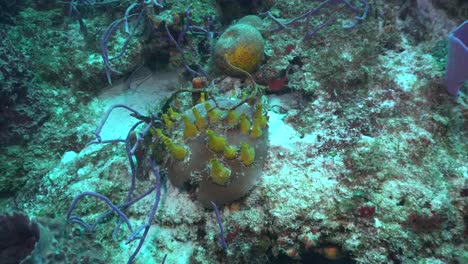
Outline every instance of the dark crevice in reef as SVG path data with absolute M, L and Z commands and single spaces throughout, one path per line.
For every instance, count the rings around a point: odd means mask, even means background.
M 269 9 L 271 7 L 269 1 L 257 0 L 217 0 L 216 2 L 222 14 L 221 22 L 226 25 L 232 23 L 232 21 L 240 18 L 247 15 L 255 15 L 259 13 Z

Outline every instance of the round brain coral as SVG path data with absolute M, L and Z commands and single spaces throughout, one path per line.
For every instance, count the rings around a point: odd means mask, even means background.
M 206 109 L 211 109 L 214 104 L 213 100 L 196 105 L 182 114 L 180 120 L 171 120 L 174 122 L 171 128 L 167 128 L 163 131 L 158 131 L 158 136 L 164 143 L 167 153 L 165 162 L 168 172 L 168 177 L 173 185 L 181 188 L 186 184 L 194 187 L 197 199 L 206 207 L 211 207 L 211 200 L 219 205 L 229 203 L 246 195 L 255 185 L 261 173 L 267 155 L 268 143 L 268 128 L 266 124 L 266 118 L 261 105 L 251 106 L 245 103 L 234 110 L 226 111 L 217 109 L 209 112 L 217 111 L 218 119 L 209 119 Z M 217 104 L 223 108 L 229 108 L 240 102 L 236 99 L 218 99 Z M 247 132 L 240 129 L 241 115 L 246 117 L 252 125 Z M 262 131 L 261 135 L 251 132 L 254 127 L 260 127 Z M 179 155 L 179 152 L 174 151 L 175 147 L 185 149 L 184 155 Z M 201 123 L 202 118 L 206 125 L 197 127 L 196 123 Z M 232 119 L 234 111 L 237 118 Z
M 213 62 L 215 67 L 220 69 L 224 73 L 235 76 L 241 74 L 228 64 L 230 64 L 250 73 L 254 72 L 260 65 L 263 59 L 264 53 L 264 40 L 260 32 L 252 25 L 245 23 L 239 23 L 229 27 L 220 37 L 214 47 Z

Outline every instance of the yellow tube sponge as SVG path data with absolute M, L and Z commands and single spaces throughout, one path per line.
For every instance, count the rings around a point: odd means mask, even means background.
M 257 138 L 261 136 L 262 136 L 263 132 L 262 134 L 262 129 L 259 124 L 259 122 L 255 119 L 253 124 L 252 129 L 250 132 L 250 135 L 255 138 Z
M 227 144 L 226 138 L 217 135 L 211 130 L 207 130 L 206 133 L 208 138 L 207 140 L 208 144 L 208 148 L 213 151 L 217 153 L 222 153 L 224 150 Z
M 196 136 L 198 133 L 199 132 L 197 128 L 189 119 L 187 115 L 183 115 L 182 118 L 185 126 L 183 132 L 184 139 L 187 139 Z
M 231 170 L 227 167 L 220 161 L 217 159 L 211 159 L 210 162 L 210 177 L 214 183 L 221 185 L 226 185 L 229 181 L 231 177 Z
M 169 114 L 162 114 L 163 119 L 165 124 L 167 128 L 171 129 L 172 128 L 174 124 L 173 125 L 173 121 L 171 121 L 168 115 Z
M 195 118 L 195 124 L 199 131 L 204 131 L 206 128 L 206 122 L 197 109 L 198 108 L 192 108 L 192 111 Z
M 240 128 L 241 132 L 246 133 L 248 133 L 250 129 L 251 123 L 247 118 L 245 113 L 243 113 L 241 114 L 240 123 Z
M 233 110 L 228 110 L 227 117 L 226 116 L 226 121 L 229 126 L 236 126 L 238 125 L 240 120 L 240 116 L 239 113 Z
M 201 92 L 203 93 L 200 93 L 200 97 L 198 101 L 198 103 L 202 103 L 206 101 L 205 93 Z
M 267 119 L 265 115 L 263 115 L 263 104 L 259 103 L 256 107 L 254 117 L 254 121 L 257 122 L 260 127 L 261 128 L 265 128 L 267 124 Z
M 249 146 L 248 143 L 244 142 L 241 143 L 240 155 L 239 159 L 245 166 L 249 166 L 254 162 L 255 158 L 255 150 L 254 148 Z
M 237 155 L 237 148 L 234 146 L 226 146 L 224 150 L 224 157 L 227 159 L 234 159 Z
M 210 123 L 214 123 L 218 122 L 221 116 L 221 112 L 217 109 L 212 109 L 211 111 L 209 110 L 213 107 L 207 102 L 204 104 L 207 114 L 208 118 L 210 122 Z
M 173 107 L 169 107 L 168 112 L 170 118 L 175 121 L 179 120 L 180 116 L 179 113 L 178 113 L 171 108 Z
M 171 139 L 170 139 L 166 136 L 162 135 L 162 139 L 164 144 L 169 150 L 174 158 L 180 161 L 184 160 L 187 156 L 188 154 L 187 150 L 182 146 L 180 145 L 174 144 Z
M 158 129 L 150 130 L 151 131 L 155 131 L 155 133 L 153 132 L 151 132 L 153 136 L 158 136 L 156 137 L 162 138 L 164 135 L 161 129 L 157 128 Z

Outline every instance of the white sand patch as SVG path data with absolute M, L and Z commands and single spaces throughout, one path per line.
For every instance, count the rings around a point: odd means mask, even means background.
M 148 111 L 156 106 L 166 97 L 170 96 L 171 93 L 175 91 L 178 86 L 178 72 L 162 72 L 152 73 L 147 70 L 142 70 L 145 74 L 141 74 L 141 78 L 136 77 L 132 82 L 131 88 L 128 90 L 128 83 L 124 81 L 118 83 L 103 92 L 98 98 L 97 104 L 104 107 L 105 111 L 113 105 L 118 104 L 123 104 L 132 108 L 144 115 L 148 114 Z M 116 108 L 111 114 L 102 130 L 101 135 L 103 140 L 110 139 L 124 139 L 132 125 L 139 121 L 130 115 L 131 112 L 123 108 Z M 95 123 L 98 125 L 100 120 Z

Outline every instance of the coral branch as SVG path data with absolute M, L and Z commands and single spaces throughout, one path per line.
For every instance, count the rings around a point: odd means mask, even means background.
M 270 10 L 259 15 L 268 17 L 274 21 L 278 26 L 270 30 L 272 32 L 277 32 L 285 29 L 289 30 L 290 28 L 288 26 L 296 24 L 305 19 L 306 21 L 305 23 L 306 33 L 303 39 L 309 39 L 315 35 L 318 31 L 329 25 L 335 20 L 335 16 L 334 16 L 311 31 L 308 30 L 308 24 L 312 16 L 316 14 L 323 8 L 329 5 L 342 3 L 349 9 L 354 13 L 359 13 L 359 9 L 352 4 L 346 0 L 327 0 L 322 2 L 317 6 L 296 17 L 284 22 L 277 18 L 273 16 Z M 351 29 L 355 27 L 361 23 L 365 20 L 369 11 L 369 4 L 364 0 L 359 0 L 364 6 L 364 10 L 361 16 L 354 16 L 355 23 L 343 27 L 346 29 Z
M 212 200 L 211 203 L 213 206 L 216 217 L 220 231 L 220 240 L 223 248 L 226 249 L 227 249 L 227 244 L 224 237 L 224 231 L 221 218 L 217 207 L 215 203 Z

